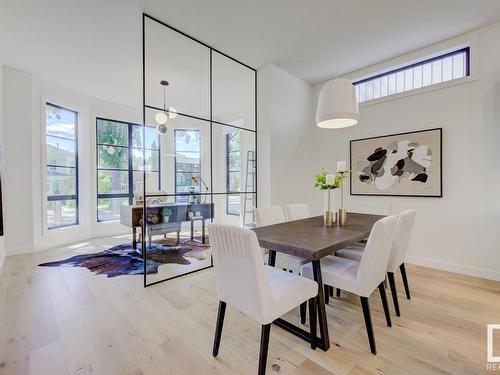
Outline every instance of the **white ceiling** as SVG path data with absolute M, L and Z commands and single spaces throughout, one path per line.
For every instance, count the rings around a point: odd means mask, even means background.
M 140 107 L 142 100 L 142 77 L 141 14 L 144 11 L 242 61 L 257 68 L 269 63 L 274 63 L 306 81 L 313 83 L 360 68 L 444 39 L 500 19 L 500 0 L 235 0 L 0 0 L 0 63 L 19 68 L 89 96 Z
M 311 83 L 316 83 L 334 76 L 347 73 L 448 38 L 500 19 L 500 0 L 252 0 L 146 0 L 146 12 L 257 68 L 269 63 L 274 63 L 293 74 Z

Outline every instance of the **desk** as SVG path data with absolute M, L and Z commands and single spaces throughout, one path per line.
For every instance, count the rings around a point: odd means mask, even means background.
M 203 240 L 204 241 L 205 228 L 204 221 L 214 217 L 214 205 L 210 203 L 195 204 L 187 203 L 156 203 L 147 206 L 146 211 L 148 236 L 165 233 L 176 232 L 179 234 L 182 222 L 191 221 L 191 238 L 194 239 L 194 229 L 193 220 L 188 216 L 189 212 L 193 212 L 193 219 L 202 220 Z M 137 243 L 136 236 L 137 228 L 142 228 L 143 222 L 143 206 L 131 205 L 127 206 L 121 206 L 120 211 L 120 222 L 121 224 L 132 228 L 133 236 L 133 248 L 137 250 Z M 164 222 L 162 212 L 163 208 L 169 208 L 171 212 L 168 222 Z M 195 212 L 200 212 L 200 216 L 194 216 Z
M 324 289 L 321 273 L 320 259 L 369 236 L 373 225 L 384 216 L 366 214 L 348 213 L 346 226 L 323 227 L 323 217 L 320 216 L 251 229 L 257 234 L 260 246 L 269 250 L 269 256 L 268 265 L 275 266 L 276 252 L 278 252 L 299 257 L 312 261 L 314 277 L 319 286 L 317 302 L 318 320 L 321 338 L 317 338 L 317 346 L 325 351 L 329 349 L 330 345 L 325 306 Z M 273 323 L 310 343 L 310 333 L 280 318 Z

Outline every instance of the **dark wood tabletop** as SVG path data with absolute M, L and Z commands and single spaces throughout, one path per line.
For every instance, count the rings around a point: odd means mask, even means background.
M 303 258 L 309 260 L 317 260 L 334 253 L 338 250 L 355 243 L 369 236 L 374 224 L 385 216 L 378 215 L 355 213 L 347 213 L 347 225 L 343 226 L 336 225 L 329 228 L 323 226 L 323 216 L 314 217 L 267 226 L 256 228 L 253 229 L 257 235 L 261 247 L 283 253 Z

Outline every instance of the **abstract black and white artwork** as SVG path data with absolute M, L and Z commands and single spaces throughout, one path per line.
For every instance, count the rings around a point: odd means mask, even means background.
M 351 195 L 419 196 L 426 197 L 442 197 L 442 128 L 433 129 L 411 132 L 354 140 L 350 142 L 351 179 L 350 187 Z

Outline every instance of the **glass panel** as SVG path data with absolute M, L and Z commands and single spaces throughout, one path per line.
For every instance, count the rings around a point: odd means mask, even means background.
M 404 72 L 402 71 L 396 73 L 396 92 L 399 93 L 403 92 L 404 90 Z
M 224 125 L 214 124 L 212 131 L 213 153 L 213 188 L 215 193 L 225 193 L 233 191 L 244 191 L 255 192 L 255 133 L 250 131 L 235 129 Z M 240 150 L 238 151 L 228 151 L 228 143 L 232 150 Z M 233 139 L 228 137 L 234 137 Z
M 465 58 L 466 54 L 465 53 L 461 53 L 459 54 L 453 55 L 453 79 L 460 78 L 465 76 Z
M 148 193 L 155 193 L 160 191 L 160 177 L 159 172 L 146 172 L 146 185 Z M 133 185 L 135 190 L 136 183 L 140 183 L 142 187 L 144 177 L 144 173 L 141 171 L 133 171 Z M 142 195 L 142 190 L 141 193 Z
M 97 202 L 98 212 L 98 221 L 102 221 L 119 220 L 120 218 L 120 207 L 123 205 L 129 205 L 129 198 L 99 198 Z
M 132 127 L 132 146 L 136 148 L 143 148 L 143 132 L 145 132 L 146 142 L 146 148 L 151 149 L 159 149 L 160 141 L 160 136 L 154 127 L 148 126 L 145 127 L 134 125 Z
M 226 213 L 230 215 L 235 215 L 239 216 L 241 212 L 241 198 L 240 194 L 236 195 L 227 195 L 226 204 Z
M 166 89 L 166 106 L 175 108 L 178 112 L 209 119 L 210 67 L 210 49 L 168 28 L 153 20 L 146 18 L 145 25 L 145 61 L 146 83 L 146 105 L 160 108 L 164 108 L 164 87 L 159 83 L 163 80 L 167 80 L 170 84 Z
M 214 222 L 221 224 L 223 224 L 250 227 L 254 226 L 255 222 L 255 194 L 228 194 L 214 195 Z
M 202 178 L 190 181 L 192 186 L 201 186 L 201 191 L 207 191 L 205 184 L 210 189 L 210 184 L 211 180 L 210 173 L 211 169 L 210 160 L 210 123 L 206 121 L 195 119 L 179 115 L 177 117 L 168 121 L 168 129 L 166 133 L 160 136 L 161 149 L 159 166 L 161 178 L 161 191 L 170 194 L 175 194 L 176 192 L 185 192 L 187 183 L 184 179 L 182 185 L 177 185 L 176 191 L 176 182 L 179 177 L 177 173 L 191 173 Z M 147 123 L 153 123 L 154 119 L 155 111 L 147 109 L 146 114 Z M 224 151 L 225 147 L 223 144 L 222 146 Z M 155 185 L 155 190 L 159 190 Z M 224 163 L 225 159 L 220 161 Z
M 366 87 L 366 101 L 374 99 L 373 98 L 373 80 L 369 81 L 368 81 L 365 83 Z
M 432 84 L 442 83 L 442 60 L 432 61 Z
M 240 127 L 255 130 L 255 72 L 252 70 L 216 52 L 213 52 L 212 59 L 212 78 L 213 94 L 212 98 L 213 106 L 213 119 L 216 121 L 230 124 L 236 120 L 240 121 Z
M 405 77 L 405 83 L 404 88 L 405 86 L 405 91 L 408 91 L 413 89 L 413 70 L 411 69 L 409 69 L 404 71 Z
M 443 70 L 442 82 L 447 81 L 452 79 L 452 66 L 453 60 L 452 56 L 450 56 L 442 60 L 442 72 Z
M 384 97 L 388 95 L 388 76 L 384 76 L 380 78 L 381 84 L 381 97 Z
M 76 135 L 77 113 L 73 111 L 52 105 L 47 103 L 46 108 L 46 134 L 52 136 L 69 139 L 76 140 Z
M 360 102 L 363 102 L 367 100 L 366 97 L 366 83 L 363 83 L 359 84 L 359 90 Z
M 381 95 L 381 79 L 379 78 L 377 78 L 373 80 L 373 98 L 375 99 L 380 97 Z
M 61 195 L 76 195 L 76 168 L 54 167 L 47 167 L 47 192 L 48 196 Z
M 128 148 L 115 146 L 99 145 L 98 148 L 98 168 L 117 169 L 128 169 Z
M 77 209 L 76 200 L 70 199 L 72 200 L 67 200 L 47 201 L 47 211 L 48 229 L 53 229 L 59 227 L 71 225 L 75 225 L 78 223 L 77 216 Z
M 145 167 L 147 171 L 159 171 L 159 159 L 160 155 L 159 151 L 146 149 L 147 150 L 137 149 L 133 149 L 132 162 L 134 170 L 143 170 L 144 166 L 143 161 L 143 152 L 146 158 Z
M 423 87 L 422 86 L 422 78 L 423 80 L 422 71 L 422 66 L 418 66 L 413 68 L 413 86 L 415 89 Z
M 46 144 L 47 156 L 47 164 L 51 165 L 70 166 L 76 166 L 76 144 L 75 140 L 70 140 L 62 138 L 51 136 L 47 136 L 46 138 L 47 146 Z
M 126 171 L 122 171 L 100 170 L 97 177 L 98 194 L 115 194 L 128 193 L 129 189 L 128 172 Z
M 390 74 L 388 77 L 388 95 L 392 95 L 396 93 L 396 75 L 394 74 Z
M 145 275 L 148 284 L 211 266 L 211 254 L 206 226 L 211 220 L 213 213 L 210 196 L 198 196 L 195 204 L 191 201 L 182 202 L 178 199 L 183 197 L 152 197 L 150 201 L 146 200 L 146 213 L 147 217 L 146 224 L 146 269 L 151 271 Z
M 423 85 L 424 87 L 430 85 L 432 82 L 432 64 L 430 63 L 428 63 L 423 65 Z
M 115 146 L 128 146 L 128 124 L 112 121 L 107 120 L 97 119 L 97 143 L 101 144 L 105 144 Z

